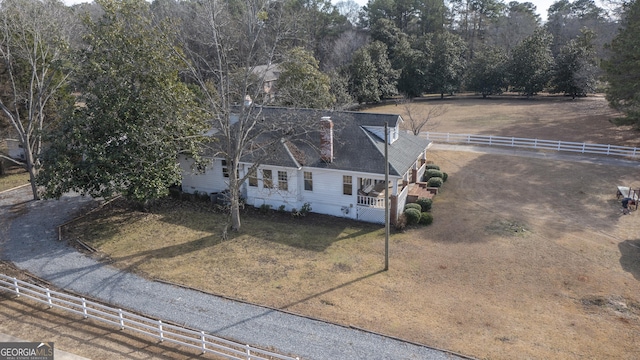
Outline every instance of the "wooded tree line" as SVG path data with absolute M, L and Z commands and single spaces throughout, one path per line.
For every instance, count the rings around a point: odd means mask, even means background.
M 153 0 L 104 0 L 68 7 L 56 0 L 0 0 L 0 129 L 19 139 L 26 153 L 26 169 L 46 189 L 45 196 L 56 197 L 71 189 L 106 198 L 118 193 L 139 201 L 165 196 L 167 186 L 178 181 L 181 172 L 175 161 L 176 154 L 206 154 L 224 158 L 229 166 L 232 215 L 238 211 L 239 186 L 247 179 L 236 175 L 241 158 L 250 154 L 258 165 L 273 144 L 264 141 L 264 133 L 279 141 L 306 133 L 316 124 L 294 117 L 266 126 L 255 106 L 271 100 L 262 93 L 266 81 L 256 66 L 278 64 L 280 71 L 275 105 L 339 109 L 355 102 L 375 102 L 401 94 L 410 98 L 426 93 L 450 94 L 460 91 L 473 91 L 486 96 L 508 90 L 530 96 L 544 90 L 576 96 L 588 94 L 600 87 L 606 90 L 612 105 L 639 119 L 638 62 L 638 1 L 611 5 L 609 9 L 599 8 L 593 0 L 559 0 L 550 7 L 547 22 L 542 22 L 533 4 L 492 0 L 371 0 L 362 9 L 349 0 L 332 5 L 329 0 Z M 217 141 L 210 141 L 204 134 L 213 127 Z M 232 216 L 232 227 L 240 228 L 239 216 Z M 32 181 L 35 198 L 39 197 L 36 181 Z M 237 106 L 251 98 L 250 106 Z

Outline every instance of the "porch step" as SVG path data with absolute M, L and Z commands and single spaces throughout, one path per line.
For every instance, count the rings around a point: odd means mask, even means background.
M 431 187 L 427 187 L 427 183 L 419 182 L 414 184 L 411 184 L 407 195 L 407 203 L 415 202 L 420 198 L 432 198 L 438 193 L 438 188 Z

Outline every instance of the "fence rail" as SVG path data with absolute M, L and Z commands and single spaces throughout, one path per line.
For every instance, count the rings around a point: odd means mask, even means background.
M 586 154 L 595 154 L 626 157 L 636 157 L 640 155 L 640 149 L 633 147 L 572 142 L 522 138 L 510 137 L 463 134 L 440 133 L 434 132 L 422 132 L 420 135 L 435 142 L 459 143 L 483 145 L 500 146 L 526 148 L 541 150 L 549 150 L 571 152 Z
M 14 293 L 18 296 L 23 296 L 47 305 L 79 315 L 116 326 L 122 330 L 126 329 L 155 338 L 161 342 L 165 341 L 201 351 L 203 353 L 210 353 L 228 359 L 261 359 L 266 360 L 271 359 L 294 360 L 299 359 L 260 349 L 207 334 L 203 331 L 196 331 L 139 315 L 120 309 L 107 306 L 79 297 L 55 291 L 0 274 L 0 289 L 4 289 Z

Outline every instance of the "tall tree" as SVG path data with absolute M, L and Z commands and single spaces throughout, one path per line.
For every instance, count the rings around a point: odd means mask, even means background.
M 522 3 L 515 1 L 511 1 L 507 5 L 504 13 L 489 25 L 486 32 L 485 44 L 492 47 L 498 47 L 504 49 L 506 54 L 510 54 L 513 49 L 523 40 L 534 33 L 541 25 L 541 20 L 536 7 L 533 3 L 529 2 Z
M 549 81 L 551 76 L 551 70 L 553 63 L 553 58 L 550 47 L 552 40 L 552 36 L 543 30 L 538 30 L 533 34 L 520 43 L 513 51 L 508 67 L 510 85 L 516 90 L 524 94 L 528 97 L 536 94 L 544 89 Z
M 548 11 L 548 20 L 545 26 L 547 30 L 553 37 L 553 42 L 551 46 L 552 51 L 555 57 L 559 53 L 561 48 L 580 35 L 581 29 L 587 28 L 599 36 L 594 39 L 595 51 L 602 56 L 602 48 L 606 42 L 610 42 L 612 38 L 611 28 L 615 28 L 614 23 L 609 19 L 605 10 L 596 5 L 595 0 L 559 0 L 552 4 Z
M 212 122 L 214 136 L 207 149 L 207 155 L 226 161 L 229 176 L 227 180 L 231 228 L 238 231 L 241 227 L 240 208 L 240 198 L 242 186 L 274 152 L 273 150 L 292 137 L 299 136 L 317 128 L 319 119 L 309 119 L 298 115 L 294 109 L 271 121 L 265 123 L 258 102 L 262 99 L 263 77 L 256 78 L 253 70 L 256 66 L 275 63 L 277 59 L 283 59 L 283 42 L 288 42 L 295 33 L 289 18 L 288 9 L 279 2 L 264 0 L 251 0 L 239 2 L 237 8 L 231 8 L 227 0 L 202 0 L 191 4 L 185 17 L 189 23 L 189 31 L 184 31 L 182 42 L 187 45 L 185 55 L 190 61 L 189 80 L 198 86 L 203 106 Z M 246 98 L 252 98 L 255 102 L 245 102 L 246 106 L 236 106 Z
M 179 56 L 180 50 L 173 45 L 171 26 L 154 20 L 145 0 L 97 0 L 105 14 L 96 21 L 87 20 L 90 31 L 86 38 L 86 46 L 79 57 L 79 84 L 85 106 L 79 107 L 63 121 L 59 131 L 50 138 L 51 146 L 45 153 L 42 170 L 37 182 L 46 188 L 46 197 L 58 197 L 70 190 L 106 198 L 119 194 L 140 202 L 165 196 L 168 192 L 168 187 L 180 182 L 181 174 L 176 157 L 181 153 L 198 154 L 201 137 L 206 129 L 204 119 L 193 94 L 179 79 L 179 71 L 185 67 Z
M 365 46 L 354 53 L 352 62 L 349 68 L 350 77 L 349 84 L 349 91 L 359 103 L 379 102 L 381 94 L 379 87 L 378 79 L 376 75 L 376 68 L 369 52 Z
M 383 43 L 378 41 L 374 41 L 367 46 L 367 50 L 370 55 L 375 68 L 375 74 L 377 77 L 378 86 L 381 98 L 388 98 L 398 94 L 397 83 L 400 71 L 393 69 L 392 65 L 388 57 L 388 51 L 387 46 Z
M 397 80 L 399 75 L 399 71 L 393 69 L 387 55 L 387 46 L 383 43 L 379 41 L 375 41 L 358 50 L 354 55 L 353 62 L 349 68 L 350 72 L 350 88 L 351 92 L 357 99 L 360 103 L 369 102 L 377 102 L 384 98 L 388 98 L 397 94 Z
M 312 54 L 300 47 L 297 47 L 292 49 L 285 54 L 284 59 L 280 64 L 281 72 L 277 82 L 277 93 L 276 102 L 284 106 L 300 108 L 314 108 L 321 109 L 330 108 L 334 105 L 335 100 L 330 91 L 330 78 L 319 70 L 317 61 Z
M 495 47 L 491 48 L 487 47 L 478 52 L 470 64 L 467 74 L 466 85 L 465 89 L 481 93 L 484 99 L 489 95 L 502 93 L 506 87 L 507 83 L 506 77 L 507 77 L 506 67 L 507 63 L 507 55 L 502 49 Z
M 628 118 L 635 121 L 640 124 L 640 61 L 640 36 L 640 1 L 636 0 L 628 5 L 624 14 L 624 19 L 619 33 L 612 42 L 610 47 L 611 53 L 611 58 L 603 63 L 604 68 L 606 73 L 605 77 L 608 83 L 606 94 L 607 99 L 612 107 L 625 113 Z
M 381 19 L 389 19 L 398 29 L 407 34 L 412 33 L 411 27 L 417 22 L 418 7 L 419 1 L 415 0 L 369 0 L 367 4 L 363 8 L 363 14 L 366 19 L 366 25 L 370 27 Z
M 22 147 L 25 155 L 25 167 L 29 174 L 34 200 L 39 198 L 35 180 L 38 174 L 38 165 L 42 147 L 42 137 L 55 123 L 63 106 L 58 100 L 64 99 L 69 90 L 67 86 L 70 72 L 67 60 L 70 33 L 74 20 L 67 8 L 60 2 L 53 0 L 1 0 L 0 8 L 0 80 L 3 84 L 0 96 L 0 109 L 10 124 Z
M 440 32 L 431 36 L 432 52 L 432 60 L 429 69 L 429 89 L 436 93 L 440 93 L 442 99 L 445 93 L 450 93 L 459 90 L 463 77 L 466 66 L 465 54 L 467 49 L 466 44 L 460 36 L 447 32 Z
M 424 0 L 418 2 L 417 6 L 418 12 L 418 22 L 419 30 L 416 35 L 420 36 L 434 32 L 443 31 L 449 23 L 447 8 L 443 0 Z
M 581 36 L 571 41 L 561 49 L 559 54 L 556 58 L 551 92 L 569 94 L 574 98 L 577 96 L 586 96 L 586 94 L 595 92 L 596 83 L 599 73 L 593 45 L 593 38 L 595 35 L 591 30 L 584 29 Z

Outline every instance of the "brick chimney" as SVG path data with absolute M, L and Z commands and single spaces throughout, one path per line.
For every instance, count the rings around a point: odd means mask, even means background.
M 320 132 L 320 154 L 321 160 L 327 163 L 331 163 L 333 159 L 333 122 L 329 116 L 321 117 L 321 121 L 320 123 L 321 127 Z

